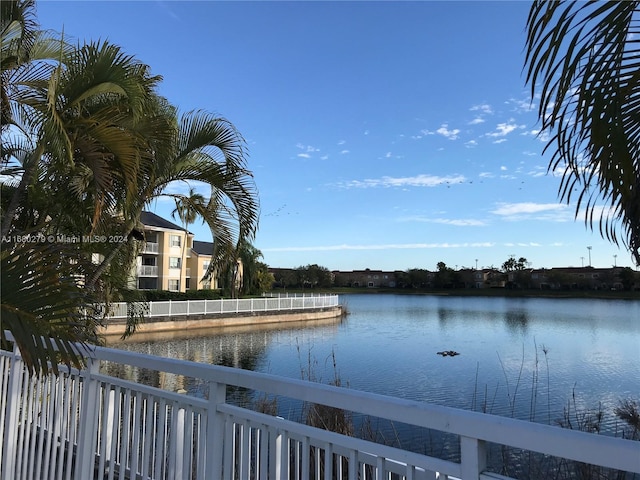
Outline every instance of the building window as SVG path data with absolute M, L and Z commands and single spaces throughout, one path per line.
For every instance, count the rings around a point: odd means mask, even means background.
M 168 289 L 171 291 L 179 291 L 179 280 L 177 279 L 169 279 L 168 282 Z
M 190 288 L 190 278 L 186 278 L 185 281 L 185 289 L 189 290 Z
M 170 246 L 173 247 L 180 247 L 181 245 L 181 237 L 178 235 L 170 235 Z
M 169 268 L 174 269 L 179 269 L 181 266 L 181 258 L 177 257 L 170 257 L 169 260 Z

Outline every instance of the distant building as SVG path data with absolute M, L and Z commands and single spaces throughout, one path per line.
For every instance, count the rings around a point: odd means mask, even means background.
M 151 212 L 142 212 L 140 219 L 144 234 L 143 247 L 137 259 L 135 270 L 133 276 L 136 288 L 143 290 L 165 290 L 183 292 L 190 290 L 208 288 L 217 288 L 217 281 L 215 274 L 210 281 L 200 282 L 210 263 L 213 246 L 211 242 L 195 241 L 192 233 L 177 225 Z

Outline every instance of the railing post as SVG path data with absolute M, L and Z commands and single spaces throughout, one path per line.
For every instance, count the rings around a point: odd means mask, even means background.
M 227 448 L 233 448 L 233 438 L 224 438 L 225 432 L 224 418 L 223 414 L 217 411 L 217 406 L 226 402 L 226 385 L 213 381 L 209 381 L 209 398 L 207 416 L 207 431 L 205 477 L 207 479 L 223 479 L 223 464 L 225 441 L 228 442 Z
M 461 477 L 465 480 L 477 480 L 480 478 L 480 474 L 486 469 L 486 462 L 487 458 L 486 445 L 484 441 L 473 438 L 461 436 L 460 438 L 461 456 Z
M 170 298 L 169 300 L 169 311 L 168 316 L 172 316 L 172 302 Z
M 94 445 L 97 433 L 99 409 L 99 383 L 92 377 L 99 372 L 99 362 L 91 358 L 87 358 L 87 364 L 83 380 L 83 388 L 81 402 L 81 415 L 79 425 L 81 425 L 77 447 L 75 477 L 76 480 L 84 480 L 89 478 L 93 478 L 93 469 L 95 461 L 94 454 Z
M 10 480 L 14 478 L 14 473 L 16 456 L 15 447 L 17 446 L 18 424 L 18 418 L 22 397 L 21 392 L 24 374 L 24 365 L 19 353 L 17 343 L 14 342 L 13 354 L 10 367 L 5 418 L 5 427 L 3 435 L 2 456 L 1 454 L 2 462 L 1 476 L 2 480 Z

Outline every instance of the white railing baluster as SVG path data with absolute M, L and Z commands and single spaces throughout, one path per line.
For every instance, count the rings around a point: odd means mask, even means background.
M 479 439 L 462 436 L 460 437 L 461 459 L 461 463 L 462 475 L 465 480 L 474 480 L 479 479 L 479 475 L 486 469 L 486 449 L 485 442 L 478 440 Z
M 183 451 L 178 446 L 182 445 L 183 439 L 181 434 L 179 435 L 178 429 L 179 411 L 177 402 L 173 402 L 168 408 L 169 408 L 171 419 L 171 423 L 170 430 L 167 442 L 170 448 L 169 448 L 167 453 L 168 461 L 168 478 L 178 478 L 177 467 L 178 459 L 177 457 L 178 453 Z
M 110 445 L 110 434 L 111 424 L 109 420 L 111 416 L 109 412 L 111 408 L 111 402 L 109 401 L 111 393 L 107 385 L 104 385 L 102 391 L 102 401 L 101 412 L 99 428 L 100 435 L 98 441 L 98 450 L 97 452 L 99 457 L 98 466 L 98 475 L 104 475 L 105 463 L 107 460 L 107 455 Z
M 131 418 L 132 418 L 132 447 L 130 453 L 130 464 L 131 474 L 134 478 L 138 471 L 138 464 L 141 447 L 140 430 L 142 427 L 143 412 L 141 407 L 142 401 L 142 394 L 137 391 L 135 395 L 132 399 L 133 406 Z
M 3 441 L 0 456 L 0 463 L 3 467 L 0 475 L 2 480 L 14 480 L 14 471 L 17 454 L 16 449 L 17 445 L 20 404 L 20 396 L 16 393 L 21 391 L 22 384 L 21 380 L 24 374 L 24 366 L 21 357 L 19 357 L 17 344 L 15 344 L 13 351 L 7 358 L 6 372 L 8 371 L 7 387 L 7 392 L 5 408 L 0 413 L 3 424 L 2 439 Z
M 156 425 L 154 432 L 156 441 L 154 451 L 154 466 L 153 475 L 157 478 L 162 478 L 165 469 L 167 434 L 167 423 L 166 419 L 167 413 L 167 406 L 165 398 L 159 398 L 156 404 L 157 411 L 156 418 L 157 418 Z
M 142 471 L 141 469 L 142 478 L 145 479 L 152 473 L 153 458 L 151 457 L 152 451 L 152 446 L 154 437 L 153 427 L 155 420 L 155 404 L 152 395 L 147 394 L 144 399 L 144 407 L 145 417 L 143 443 L 144 441 L 144 447 L 142 455 Z
M 77 448 L 77 458 L 75 474 L 75 480 L 83 480 L 94 477 L 92 472 L 94 461 L 93 449 L 95 433 L 97 431 L 98 419 L 98 408 L 96 408 L 98 397 L 99 383 L 92 378 L 99 371 L 99 362 L 89 358 L 87 364 L 83 379 L 83 390 L 81 404 L 81 412 L 80 423 L 83 427 L 80 431 Z
M 205 471 L 205 477 L 208 479 L 222 478 L 223 452 L 223 446 L 221 440 L 224 436 L 225 419 L 223 414 L 218 411 L 217 406 L 226 402 L 226 385 L 216 382 L 209 382 L 209 398 L 207 416 L 207 429 L 206 454 L 205 454 L 207 461 Z
M 131 435 L 131 408 L 132 398 L 130 389 L 125 389 L 123 397 L 123 407 L 120 425 L 121 423 L 120 447 L 118 456 L 119 464 L 119 480 L 125 480 L 125 472 L 128 467 L 130 467 L 130 463 L 132 452 L 129 447 L 129 439 Z

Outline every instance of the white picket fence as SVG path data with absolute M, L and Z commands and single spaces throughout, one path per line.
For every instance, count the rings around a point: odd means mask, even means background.
M 311 295 L 307 296 L 285 296 L 242 299 L 198 300 L 175 301 L 177 300 L 144 302 L 147 317 L 165 317 L 169 316 L 234 314 L 245 313 L 249 314 L 273 311 L 285 311 L 336 307 L 340 304 L 338 295 Z M 122 318 L 127 318 L 127 303 L 121 302 L 111 304 L 111 318 L 117 319 Z
M 0 479 L 9 480 L 165 479 L 170 480 L 325 480 L 506 479 L 487 470 L 487 449 L 491 443 L 640 474 L 640 443 L 491 415 L 406 400 L 243 370 L 97 347 L 91 353 L 86 369 L 30 378 L 25 371 L 19 352 L 0 351 L 0 441 Z M 453 434 L 459 443 L 460 461 L 445 460 L 323 430 L 230 404 L 227 400 L 228 388 L 253 390 L 265 394 L 335 407 L 360 414 Z M 101 364 L 126 370 L 141 368 L 165 374 L 186 375 L 206 387 L 199 396 L 171 392 L 108 375 L 100 369 Z

